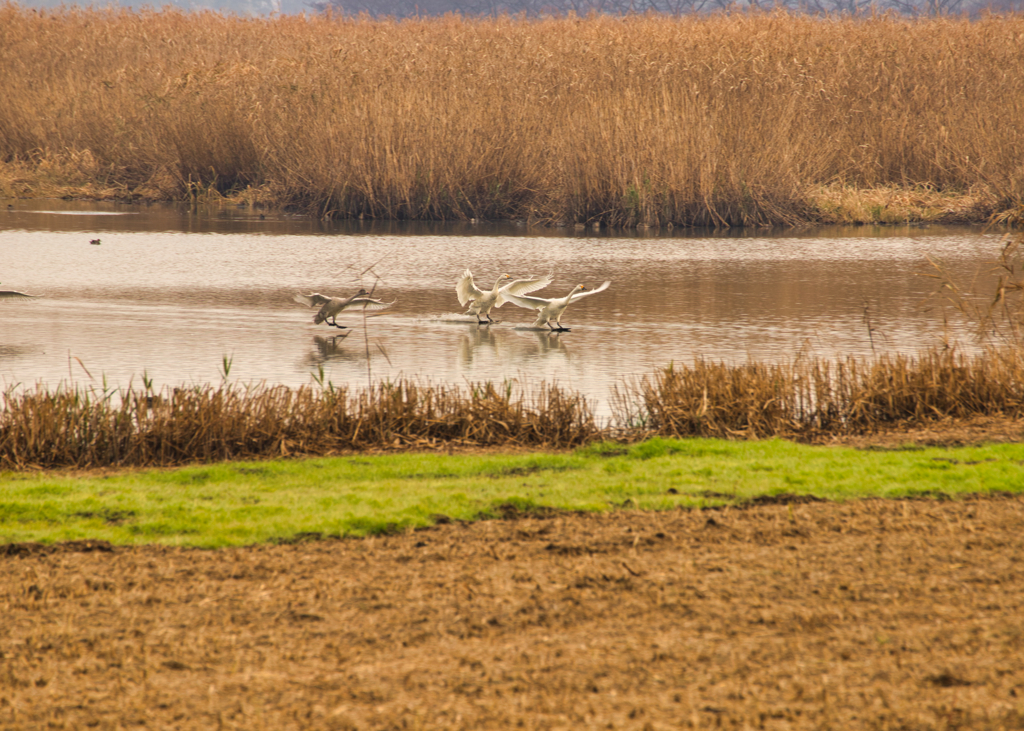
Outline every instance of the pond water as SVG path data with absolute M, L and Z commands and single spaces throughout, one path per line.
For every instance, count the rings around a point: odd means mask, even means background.
M 323 223 L 303 217 L 233 208 L 196 213 L 179 206 L 137 206 L 47 200 L 0 203 L 0 288 L 45 295 L 37 299 L 0 299 L 0 385 L 140 385 L 144 374 L 157 386 L 220 383 L 227 360 L 231 381 L 299 386 L 320 375 L 337 385 L 359 386 L 386 378 L 411 377 L 425 382 L 458 384 L 509 379 L 555 382 L 587 394 L 600 414 L 608 414 L 611 391 L 630 377 L 649 373 L 672 362 L 782 360 L 805 354 L 828 357 L 917 350 L 939 343 L 948 327 L 934 297 L 927 254 L 966 274 L 987 269 L 998 253 L 1002 234 L 973 227 L 853 227 L 763 232 L 688 231 L 654 235 L 529 227 L 513 223 L 405 224 L 390 222 Z M 499 324 L 481 327 L 459 307 L 454 285 L 466 267 L 488 288 L 504 271 L 515 277 L 553 273 L 554 284 L 535 295 L 562 296 L 579 283 L 592 287 L 610 280 L 609 289 L 571 305 L 561 320 L 572 331 L 558 334 L 531 329 L 533 312 L 508 304 L 492 313 Z M 312 324 L 313 311 L 291 301 L 298 291 L 348 296 L 362 284 L 396 305 L 381 316 L 341 315 L 348 331 Z

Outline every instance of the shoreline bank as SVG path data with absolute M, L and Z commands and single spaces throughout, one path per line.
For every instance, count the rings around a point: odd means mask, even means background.
M 1024 207 L 1000 208 L 992 196 L 973 193 L 946 193 L 919 186 L 903 188 L 889 186 L 869 189 L 855 189 L 843 186 L 829 186 L 818 189 L 808 196 L 805 219 L 791 221 L 787 227 L 834 225 L 929 225 L 1018 225 L 1024 223 Z M 155 196 L 150 192 L 131 192 L 122 187 L 111 187 L 105 182 L 53 178 L 52 174 L 12 173 L 8 165 L 0 161 L 0 204 L 12 205 L 21 200 L 43 200 L 52 199 L 133 204 L 163 203 L 184 204 L 198 208 L 241 207 L 267 212 L 279 211 L 316 215 L 270 193 L 258 190 L 230 191 L 223 194 L 211 189 L 192 197 Z M 589 224 L 544 218 L 526 219 L 526 223 L 543 227 L 573 227 L 578 230 L 603 227 L 600 221 Z M 612 228 L 669 233 L 689 226 L 670 223 L 655 225 L 632 222 Z M 378 219 L 383 221 L 440 222 L 447 220 L 482 222 L 478 218 L 455 219 L 422 218 L 418 219 Z M 324 220 L 343 220 L 327 215 Z M 497 219 L 498 224 L 514 219 Z

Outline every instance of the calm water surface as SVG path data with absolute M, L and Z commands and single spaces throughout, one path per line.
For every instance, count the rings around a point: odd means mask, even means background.
M 130 206 L 54 201 L 0 203 L 0 288 L 46 295 L 38 300 L 0 300 L 0 385 L 72 382 L 80 384 L 139 385 L 144 374 L 160 385 L 220 383 L 225 358 L 233 381 L 302 385 L 320 373 L 338 386 L 406 376 L 437 383 L 463 383 L 490 380 L 553 381 L 584 393 L 607 415 L 612 387 L 668 364 L 702 358 L 731 362 L 872 353 L 864 308 L 874 328 L 874 350 L 911 352 L 937 343 L 944 332 L 943 311 L 930 297 L 928 254 L 966 273 L 987 269 L 998 252 L 1001 233 L 963 227 L 862 227 L 738 235 L 709 232 L 654 236 L 586 233 L 503 224 L 400 225 L 392 223 L 333 225 L 280 214 L 260 214 L 241 209 L 195 214 L 174 206 Z M 467 267 L 488 287 L 504 271 L 516 277 L 552 272 L 555 283 L 537 295 L 562 296 L 579 283 L 592 287 L 610 279 L 611 288 L 570 306 L 562 320 L 573 331 L 561 334 L 533 331 L 531 312 L 508 304 L 492 314 L 501 324 L 481 328 L 461 314 L 454 283 Z M 340 316 L 348 331 L 312 325 L 312 311 L 290 301 L 294 293 L 314 291 L 343 296 L 375 283 L 377 295 L 399 304 L 363 327 L 361 315 Z

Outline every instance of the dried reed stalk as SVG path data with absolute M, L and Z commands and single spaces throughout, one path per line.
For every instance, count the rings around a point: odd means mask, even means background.
M 384 383 L 355 393 L 335 388 L 242 387 L 230 385 L 114 393 L 66 388 L 6 392 L 0 419 L 0 469 L 119 466 L 151 466 L 292 455 L 320 455 L 352 450 L 439 447 L 443 445 L 565 447 L 579 446 L 615 434 L 633 439 L 653 433 L 668 436 L 743 437 L 841 435 L 985 415 L 1024 416 L 1024 350 L 991 348 L 981 356 L 966 356 L 949 349 L 935 349 L 916 356 L 886 355 L 874 359 L 804 360 L 783 364 L 750 364 L 734 366 L 697 360 L 692 366 L 671 365 L 620 390 L 614 422 L 607 429 L 598 426 L 584 397 L 545 383 L 528 394 L 513 385 L 482 384 L 466 389 L 410 382 Z
M 431 218 L 511 218 L 622 225 L 787 223 L 812 218 L 824 190 L 875 189 L 970 193 L 998 208 L 1024 210 L 1024 135 L 1024 16 L 908 19 L 893 16 L 825 19 L 777 12 L 696 17 L 421 19 L 400 21 L 311 17 L 240 18 L 200 12 L 57 9 L 35 10 L 0 4 L 0 194 L 15 195 L 47 182 L 127 197 L 199 198 L 231 191 L 245 199 L 296 205 L 328 217 Z M 870 204 L 881 221 L 893 216 L 884 201 Z
M 594 439 L 600 434 L 585 398 L 551 385 L 541 385 L 529 395 L 510 384 L 500 387 L 488 383 L 468 390 L 401 381 L 354 393 L 335 388 L 241 387 L 228 384 L 218 387 L 175 388 L 160 392 L 129 390 L 119 393 L 101 393 L 91 389 L 64 388 L 6 392 L 0 420 L 0 469 L 119 466 L 153 466 L 297 454 L 316 455 L 351 450 L 426 447 L 443 445 L 572 447 Z
M 1015 348 L 1024 347 L 1024 250 L 1024 234 L 1006 234 L 998 258 L 992 264 L 989 271 L 978 273 L 970 283 L 962 282 L 962 277 L 938 260 L 929 259 L 936 272 L 927 275 L 936 280 L 938 298 L 953 306 L 955 313 L 972 327 L 979 341 L 995 342 Z
M 732 366 L 698 360 L 691 366 L 673 365 L 637 381 L 618 395 L 618 418 L 650 432 L 668 436 L 737 437 L 802 437 L 867 433 L 884 428 L 919 425 L 942 420 L 994 415 L 1017 417 L 1024 415 L 1024 350 L 991 348 L 980 356 L 966 356 L 953 349 L 934 349 L 915 356 L 885 355 L 873 359 L 805 360 L 781 364 L 751 364 Z

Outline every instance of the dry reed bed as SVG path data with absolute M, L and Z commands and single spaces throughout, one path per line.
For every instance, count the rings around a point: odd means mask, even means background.
M 620 409 L 629 423 L 640 424 L 657 434 L 669 436 L 744 437 L 841 435 L 862 434 L 885 428 L 918 426 L 937 421 L 999 415 L 1019 418 L 1024 412 L 1024 349 L 991 349 L 982 356 L 965 356 L 952 349 L 934 349 L 915 356 L 887 355 L 874 359 L 804 360 L 781 364 L 752 363 L 736 366 L 699 361 L 690 366 L 673 365 L 640 379 L 619 394 Z
M 613 423 L 599 426 L 583 396 L 547 383 L 533 389 L 485 384 L 466 388 L 399 382 L 354 392 L 332 388 L 227 385 L 173 389 L 160 393 L 138 390 L 113 393 L 67 388 L 7 391 L 0 417 L 0 469 L 164 465 L 297 454 L 318 455 L 348 450 L 477 446 L 568 448 L 613 436 L 630 440 L 656 434 L 667 436 L 754 437 L 778 436 L 807 439 L 828 435 L 849 435 L 984 416 L 1024 416 L 1024 350 L 991 350 L 983 356 L 967 357 L 950 350 L 934 350 L 915 357 L 895 355 L 869 360 L 802 360 L 786 364 L 749 364 L 734 366 L 698 361 L 690 366 L 673 365 L 619 389 Z
M 129 466 L 164 465 L 298 454 L 316 455 L 349 450 L 448 445 L 572 447 L 590 441 L 599 431 L 583 397 L 544 385 L 529 396 L 490 384 L 465 389 L 443 386 L 424 386 L 405 381 L 395 384 L 386 383 L 355 393 L 335 388 L 244 386 L 178 388 L 160 393 L 132 389 L 120 394 L 65 388 L 7 393 L 0 419 L 0 468 Z
M 242 198 L 298 205 L 322 215 L 436 219 L 515 217 L 622 225 L 787 223 L 822 215 L 842 216 L 842 190 L 874 188 L 969 193 L 982 210 L 1011 209 L 1024 199 L 1024 17 L 823 19 L 778 13 L 725 15 L 699 18 L 423 19 L 400 21 L 306 17 L 245 18 L 175 11 L 75 10 L 34 11 L 0 4 L 0 76 L 5 82 L 0 114 L 0 194 L 15 195 L 55 185 L 129 197 L 175 197 L 247 189 Z M 884 203 L 872 204 L 880 221 L 890 217 Z

